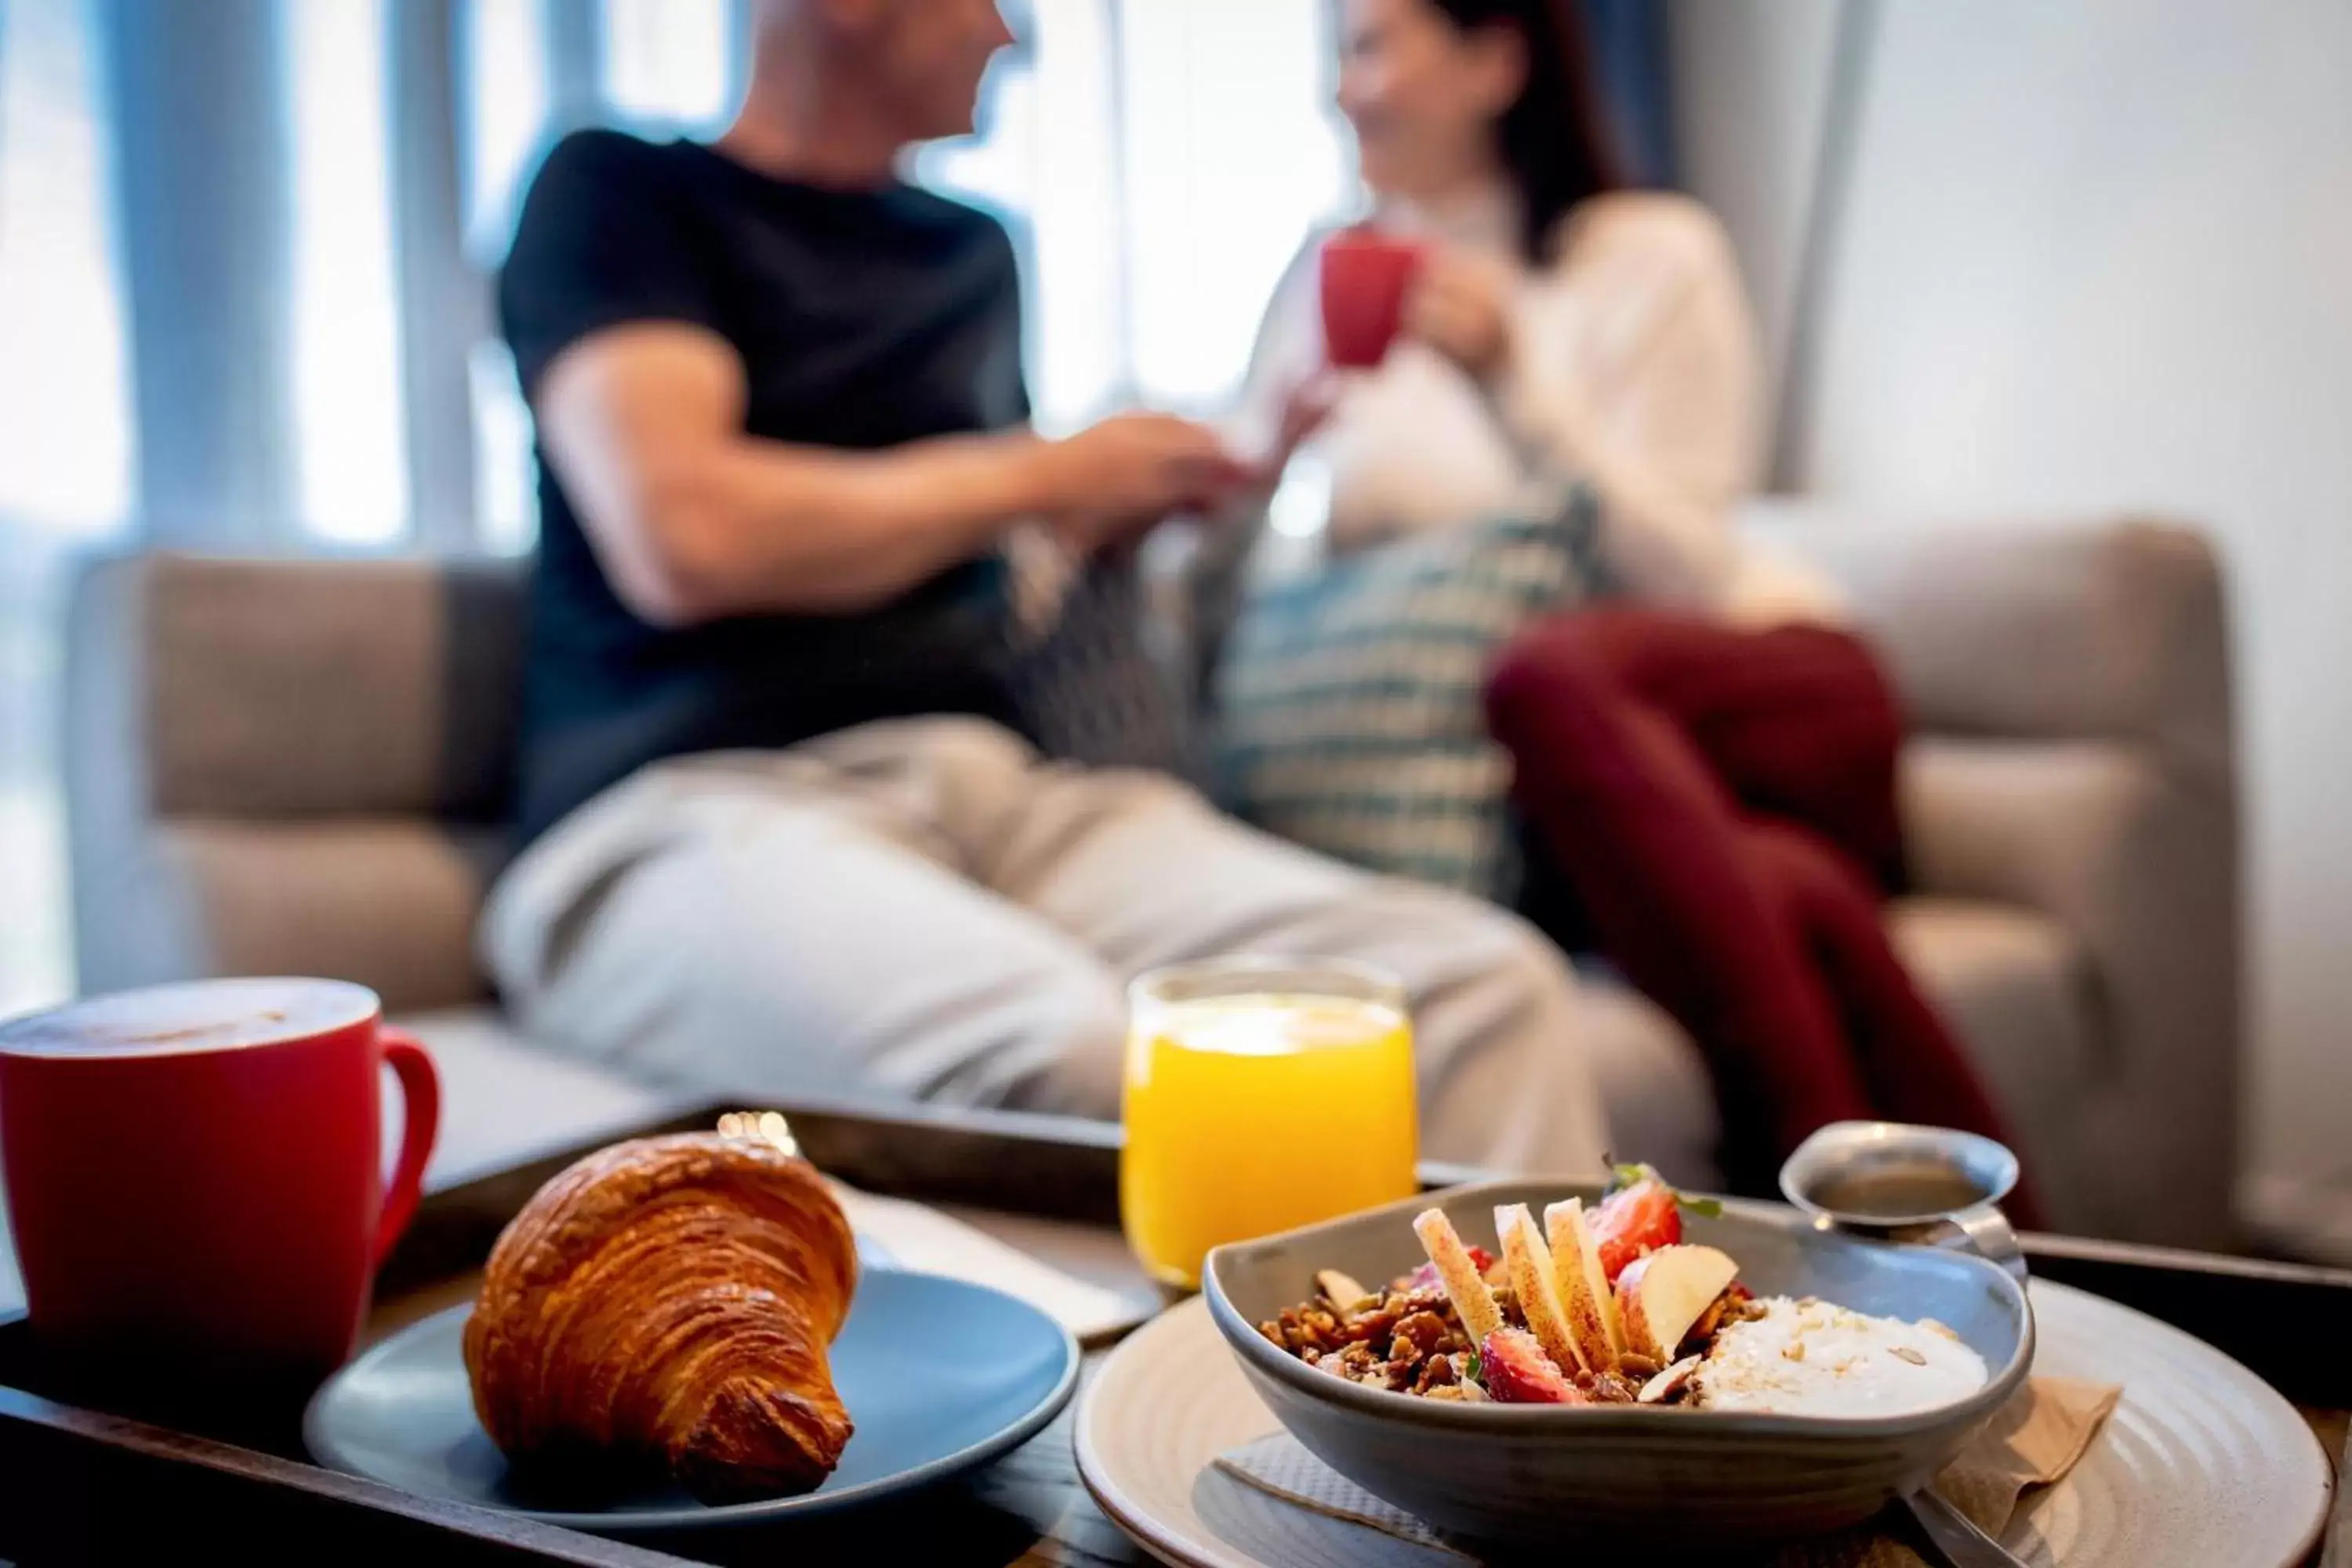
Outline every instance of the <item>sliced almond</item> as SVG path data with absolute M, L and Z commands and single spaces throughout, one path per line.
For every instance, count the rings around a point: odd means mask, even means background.
M 1344 1315 L 1351 1314 L 1370 1300 L 1370 1293 L 1354 1278 L 1339 1270 L 1327 1268 L 1317 1272 L 1315 1279 L 1318 1290 L 1324 1300 Z
M 1637 1402 L 1643 1404 L 1659 1404 L 1686 1385 L 1700 1364 L 1703 1357 L 1693 1355 L 1676 1362 L 1646 1381 L 1637 1394 Z
M 1916 1365 L 1926 1366 L 1927 1359 L 1920 1352 L 1906 1346 L 1897 1346 L 1891 1349 L 1890 1354 Z

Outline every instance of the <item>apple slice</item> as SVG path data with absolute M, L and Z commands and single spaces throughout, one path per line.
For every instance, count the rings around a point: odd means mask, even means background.
M 1508 1279 L 1529 1329 L 1539 1346 L 1562 1373 L 1573 1373 L 1585 1364 L 1579 1348 L 1571 1338 L 1561 1302 L 1556 1289 L 1551 1256 L 1527 1205 L 1499 1205 L 1495 1209 L 1495 1221 Z
M 1712 1247 L 1679 1244 L 1659 1249 L 1628 1264 L 1616 1281 L 1617 1300 L 1629 1349 L 1664 1365 L 1674 1361 L 1678 1348 L 1694 1324 L 1736 1277 L 1737 1265 L 1729 1256 Z
M 1584 1354 L 1589 1369 L 1597 1373 L 1613 1371 L 1624 1348 L 1615 1304 L 1588 1218 L 1579 1199 L 1548 1206 L 1545 1215 L 1558 1290 L 1564 1302 L 1570 1331 Z
M 1453 1224 L 1441 1209 L 1430 1208 L 1417 1216 L 1412 1226 L 1466 1332 L 1475 1343 L 1506 1325 L 1498 1306 Z

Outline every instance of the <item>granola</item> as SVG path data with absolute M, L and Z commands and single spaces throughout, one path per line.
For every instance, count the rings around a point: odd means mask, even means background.
M 1590 1213 L 1574 1198 L 1544 1209 L 1541 1225 L 1525 1204 L 1495 1211 L 1500 1257 L 1464 1242 L 1443 1210 L 1428 1209 L 1413 1224 L 1430 1262 L 1373 1291 L 1336 1269 L 1318 1272 L 1315 1297 L 1259 1325 L 1268 1341 L 1318 1370 L 1364 1386 L 1447 1401 L 1801 1409 L 1834 1413 L 1953 1397 L 1985 1380 L 1984 1364 L 1943 1324 L 1871 1318 L 1811 1299 L 1759 1300 L 1738 1279 L 1736 1261 L 1716 1247 L 1684 1243 L 1680 1215 L 1687 1201 L 1643 1167 L 1632 1167 L 1618 1188 Z M 1839 1354 L 1816 1365 L 1806 1354 L 1811 1337 L 1835 1336 Z

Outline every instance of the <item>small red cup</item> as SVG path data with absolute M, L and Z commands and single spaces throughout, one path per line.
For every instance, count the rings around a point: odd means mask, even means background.
M 430 1059 L 414 1038 L 383 1025 L 379 998 L 362 985 L 312 979 L 237 979 L 192 983 L 90 999 L 0 1026 L 0 1162 L 33 1330 L 43 1342 L 106 1360 L 215 1382 L 249 1374 L 279 1383 L 321 1378 L 352 1353 L 366 1311 L 374 1271 L 414 1212 L 438 1122 L 438 1083 Z M 403 1141 L 388 1192 L 382 1173 L 382 1074 L 390 1066 L 406 1100 Z
M 1400 332 L 1406 298 L 1423 258 L 1419 245 L 1383 237 L 1369 230 L 1356 229 L 1336 234 L 1325 242 L 1320 254 L 1320 300 L 1328 357 L 1334 367 L 1365 369 L 1381 365 Z

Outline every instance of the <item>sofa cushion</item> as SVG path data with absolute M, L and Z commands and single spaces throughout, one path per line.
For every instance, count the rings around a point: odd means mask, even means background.
M 1956 1031 L 2008 1115 L 2021 1154 L 2037 1173 L 2044 1197 L 2074 1190 L 2068 1126 L 2095 1077 L 2098 1026 L 2095 982 L 2079 944 L 2056 921 L 2014 907 L 1956 899 L 1908 898 L 1889 910 L 1890 935 L 1924 991 Z M 1678 1024 L 1601 963 L 1581 963 L 1580 1019 L 1619 1157 L 1650 1161 L 1677 1181 L 1699 1186 L 1718 1178 L 1715 1153 L 1720 1121 L 1704 1060 Z
M 1961 1040 L 2008 1118 L 2022 1160 L 2035 1173 L 2053 1226 L 2068 1224 L 2063 1194 L 2078 1190 L 2073 1170 L 2078 1141 L 2069 1133 L 2094 1085 L 2100 1032 L 2098 992 L 2092 966 L 2077 939 L 2056 921 L 2021 908 L 1958 899 L 1922 897 L 1899 900 L 1890 913 L 1891 933 L 1898 952 Z
M 135 946 L 131 929 L 119 928 L 81 959 L 88 989 L 100 990 L 208 974 L 303 973 L 335 976 L 370 986 L 393 1012 L 467 1004 L 488 994 L 468 943 L 474 917 L 505 841 L 497 830 L 446 829 L 420 819 L 354 819 L 268 822 L 178 818 L 155 828 L 148 858 L 159 906 L 187 900 L 194 914 L 184 946 L 154 931 L 149 946 Z
M 84 773 L 102 763 L 145 781 L 144 809 L 152 815 L 249 817 L 415 814 L 481 822 L 502 822 L 509 808 L 522 616 L 520 566 L 496 562 L 249 560 L 154 554 L 95 563 L 77 586 L 73 614 L 74 700 L 122 710 L 106 740 L 118 753 L 76 759 Z
M 1616 1159 L 1650 1163 L 1678 1184 L 1705 1189 L 1720 1180 L 1716 1151 L 1721 1125 L 1708 1072 L 1695 1045 L 1673 1019 L 1602 963 L 1578 963 L 1580 1043 L 1592 1064 Z
M 1832 572 L 1889 664 L 1912 719 L 1924 731 L 2011 739 L 2109 739 L 2146 746 L 2190 777 L 2227 789 L 2233 753 L 2222 577 L 2211 544 L 2193 531 L 2159 521 L 2128 519 L 2093 528 L 2041 523 L 1900 524 L 1875 514 L 1844 515 L 1814 503 L 1780 500 L 1750 505 L 1744 520 L 1761 535 Z
M 1481 695 L 1492 657 L 1534 617 L 1583 591 L 1595 512 L 1590 491 L 1576 489 L 1556 518 L 1505 519 L 1359 552 L 1301 577 L 1254 589 L 1225 644 L 1216 684 L 1213 781 L 1221 805 L 1271 834 L 1366 868 L 1507 900 L 1516 882 L 1508 816 L 1509 759 L 1486 733 Z

